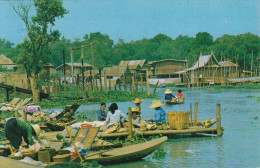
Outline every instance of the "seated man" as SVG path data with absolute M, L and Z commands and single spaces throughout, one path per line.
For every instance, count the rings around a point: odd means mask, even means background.
M 107 113 L 104 111 L 106 107 L 106 103 L 102 102 L 100 108 L 97 112 L 98 116 L 98 121 L 105 121 L 107 116 Z

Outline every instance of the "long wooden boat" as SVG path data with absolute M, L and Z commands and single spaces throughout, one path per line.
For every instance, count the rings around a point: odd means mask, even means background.
M 63 123 L 55 121 L 50 121 L 52 122 L 46 122 L 45 125 L 52 131 L 63 131 L 65 128 Z M 66 123 L 66 125 L 70 125 L 76 122 L 75 118 L 74 120 L 70 120 L 72 121 Z
M 183 104 L 184 102 L 184 98 L 178 98 L 180 99 L 176 98 L 178 99 L 174 99 L 170 101 L 165 101 L 166 104 Z
M 85 158 L 86 161 L 96 161 L 100 164 L 108 164 L 115 163 L 126 162 L 130 161 L 139 160 L 148 155 L 160 147 L 160 145 L 168 139 L 167 136 L 165 136 L 160 138 L 149 141 L 142 143 L 132 145 L 124 147 L 114 149 L 106 151 L 101 153 L 99 152 L 95 154 L 96 153 L 93 154 L 89 153 Z

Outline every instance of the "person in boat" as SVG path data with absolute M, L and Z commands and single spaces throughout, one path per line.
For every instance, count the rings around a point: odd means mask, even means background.
M 122 111 L 118 110 L 118 107 L 116 103 L 112 103 L 109 108 L 109 111 L 107 115 L 106 121 L 108 124 L 107 123 L 107 128 L 112 125 L 116 123 L 118 123 L 120 125 L 126 120 L 126 116 Z
M 97 110 L 98 117 L 98 121 L 106 121 L 107 113 L 104 111 L 106 107 L 106 103 L 102 102 L 100 107 L 98 111 Z
M 166 112 L 160 107 L 164 104 L 159 100 L 155 100 L 151 102 L 153 103 L 148 107 L 150 108 L 154 108 L 156 110 L 155 115 L 153 120 L 157 123 L 156 124 L 163 122 L 167 122 L 166 116 Z
M 29 145 L 34 145 L 35 143 L 34 139 L 33 141 L 33 135 L 35 139 L 38 139 L 38 137 L 41 131 L 41 130 L 38 124 L 31 125 L 23 121 L 17 119 L 13 117 L 12 118 L 8 118 L 5 125 L 5 137 L 9 140 L 11 144 L 15 149 L 13 152 L 16 153 L 18 150 L 23 140 L 25 141 L 27 145 L 26 147 L 27 147 L 28 149 Z
M 179 88 L 177 95 L 178 98 L 182 98 L 183 96 L 182 92 Z
M 132 125 L 133 123 L 134 127 L 138 127 L 139 129 L 140 126 L 141 118 L 139 109 L 135 107 L 133 107 L 131 108 L 132 114 Z M 127 114 L 128 116 L 128 113 Z
M 139 112 L 141 113 L 141 106 L 140 105 L 143 101 L 139 98 L 137 98 L 132 102 L 136 104 L 134 105 L 136 105 Z
M 165 100 L 168 101 L 172 101 L 173 98 L 177 98 L 173 95 L 172 96 L 172 91 L 169 89 L 168 88 L 165 92 Z

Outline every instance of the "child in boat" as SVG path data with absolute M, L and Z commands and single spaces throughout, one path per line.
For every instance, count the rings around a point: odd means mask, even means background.
M 184 95 L 180 92 L 182 92 L 179 88 L 177 95 L 178 98 L 182 98 L 183 96 Z
M 106 103 L 102 102 L 100 108 L 97 112 L 98 116 L 98 121 L 105 121 L 106 119 L 107 113 L 104 111 L 106 107 Z
M 173 94 L 172 96 L 172 91 L 169 89 L 168 88 L 165 92 L 165 100 L 168 101 L 172 101 L 172 99 L 176 98 Z
M 8 118 L 5 126 L 5 137 L 9 140 L 11 144 L 15 149 L 13 152 L 16 153 L 18 150 L 23 140 L 23 138 L 27 145 L 28 148 L 30 144 L 31 145 L 34 145 L 35 143 L 32 137 L 35 136 L 35 139 L 37 139 L 37 135 L 38 137 L 41 131 L 41 130 L 38 124 L 31 125 L 23 121 L 19 120 L 18 120 L 15 118 Z
M 164 104 L 159 100 L 154 100 L 153 102 L 152 100 L 152 104 L 148 107 L 150 108 L 154 108 L 156 110 L 154 120 L 156 123 L 157 124 L 161 122 L 167 122 L 166 116 L 166 112 L 160 107 Z
M 137 109 L 139 108 L 133 107 L 131 108 L 132 114 L 132 125 L 133 123 L 134 127 L 138 127 L 139 129 L 141 120 L 140 111 Z M 127 114 L 128 116 L 128 113 Z
M 139 98 L 137 98 L 132 102 L 136 104 L 134 105 L 136 105 L 139 112 L 141 113 L 141 106 L 140 105 L 143 101 Z
M 118 123 L 120 125 L 126 120 L 126 116 L 122 111 L 118 110 L 118 107 L 116 103 L 112 103 L 109 108 L 109 111 L 107 115 L 106 122 L 108 123 L 107 128 L 112 125 L 116 123 Z

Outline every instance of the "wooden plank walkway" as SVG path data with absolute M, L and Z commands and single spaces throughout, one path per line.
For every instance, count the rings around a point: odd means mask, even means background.
M 7 95 L 7 99 L 10 99 L 8 97 L 8 92 L 11 91 L 15 91 L 24 93 L 32 95 L 32 91 L 30 90 L 18 87 L 13 87 L 15 86 L 8 85 L 1 83 L 0 84 L 0 88 L 2 88 L 6 89 Z M 44 93 L 45 92 L 40 92 L 40 99 L 45 98 L 47 99 L 48 98 L 48 94 Z M 6 100 L 8 101 L 10 100 Z

